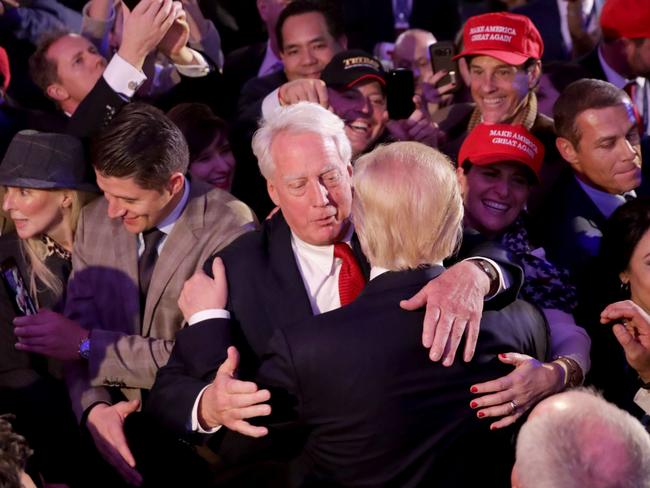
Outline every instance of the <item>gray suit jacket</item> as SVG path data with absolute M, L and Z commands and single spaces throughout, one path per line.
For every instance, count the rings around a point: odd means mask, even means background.
M 88 407 L 99 401 L 111 403 L 111 387 L 120 389 L 127 399 L 141 398 L 141 389 L 149 389 L 153 383 L 157 370 L 166 363 L 174 343 L 175 333 L 183 327 L 184 320 L 177 303 L 183 284 L 209 257 L 243 233 L 255 227 L 255 217 L 249 208 L 226 192 L 215 190 L 193 180 L 188 203 L 167 239 L 156 264 L 147 296 L 145 309 L 141 320 L 138 283 L 137 237 L 126 231 L 119 219 L 107 219 L 107 200 L 101 199 L 87 206 L 81 214 L 76 233 L 73 254 L 73 273 L 69 282 L 65 314 L 90 330 L 91 349 L 88 362 L 80 361 L 71 364 L 66 376 L 74 410 L 79 418 Z

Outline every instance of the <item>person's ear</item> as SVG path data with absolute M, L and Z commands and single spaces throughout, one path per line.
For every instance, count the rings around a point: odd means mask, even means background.
M 63 190 L 62 193 L 61 207 L 65 209 L 71 208 L 73 201 L 72 191 L 68 190 Z
M 566 160 L 571 166 L 574 170 L 579 171 L 581 170 L 578 154 L 577 150 L 573 143 L 567 139 L 562 137 L 556 137 L 556 146 L 562 158 Z
M 530 91 L 537 86 L 541 77 L 542 73 L 541 62 L 537 59 L 534 64 L 528 68 L 527 72 L 528 82 L 528 87 Z
M 463 196 L 466 194 L 467 190 L 467 177 L 463 168 L 459 166 L 459 167 L 456 168 L 456 176 L 460 186 L 461 192 Z
M 270 197 L 275 206 L 280 207 L 280 201 L 276 186 L 274 184 L 270 179 L 267 179 L 267 190 Z
M 59 83 L 53 83 L 47 87 L 46 92 L 47 96 L 54 100 L 58 102 L 62 102 L 70 98 L 69 92 Z
M 178 172 L 172 174 L 166 185 L 166 189 L 170 192 L 171 195 L 175 195 L 180 192 L 184 188 L 184 184 L 185 178 L 183 174 Z

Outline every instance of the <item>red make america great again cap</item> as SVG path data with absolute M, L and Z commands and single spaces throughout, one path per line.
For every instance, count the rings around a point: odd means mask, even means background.
M 485 55 L 490 56 L 512 65 L 521 65 L 530 58 L 541 59 L 544 48 L 542 37 L 532 21 L 527 16 L 516 14 L 499 12 L 479 15 L 471 17 L 464 26 L 463 35 L 464 49 L 455 58 L 474 55 Z
M 505 162 L 517 162 L 529 167 L 538 178 L 544 155 L 544 145 L 524 127 L 520 125 L 500 124 L 478 124 L 466 138 L 461 147 L 457 164 L 462 165 L 466 160 L 475 165 L 482 166 Z

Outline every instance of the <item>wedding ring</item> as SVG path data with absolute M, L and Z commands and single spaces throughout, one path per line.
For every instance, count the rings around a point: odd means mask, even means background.
M 518 405 L 514 399 L 511 402 L 510 400 L 510 405 L 512 409 L 512 413 L 513 413 L 517 410 L 518 406 Z

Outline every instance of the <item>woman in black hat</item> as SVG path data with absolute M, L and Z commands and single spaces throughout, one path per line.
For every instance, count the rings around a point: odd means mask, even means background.
M 34 464 L 47 483 L 66 483 L 74 486 L 74 476 L 78 473 L 75 438 L 78 434 L 74 417 L 61 376 L 61 365 L 59 361 L 22 351 L 14 333 L 13 318 L 42 308 L 61 309 L 68 277 L 71 271 L 71 255 L 74 232 L 79 214 L 83 205 L 98 194 L 96 187 L 85 178 L 87 171 L 81 144 L 77 139 L 66 135 L 22 131 L 14 137 L 0 165 L 0 184 L 3 188 L 3 210 L 14 225 L 15 231 L 0 236 L 0 269 L 4 286 L 0 284 L 0 413 L 14 413 L 16 430 L 25 436 L 34 450 Z

